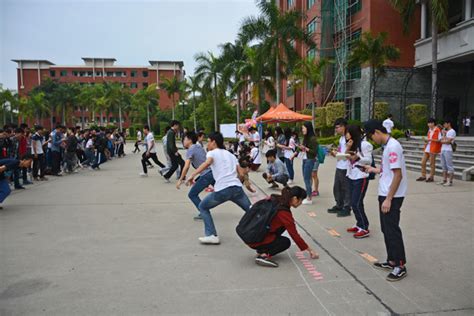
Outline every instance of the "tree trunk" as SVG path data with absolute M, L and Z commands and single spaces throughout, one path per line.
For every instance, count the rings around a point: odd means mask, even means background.
M 100 114 L 100 126 L 103 126 L 103 112 L 101 109 Z
M 240 122 L 240 117 L 241 101 L 241 96 L 240 91 L 237 96 L 237 101 L 236 118 L 236 122 L 237 126 L 237 130 Z
M 215 131 L 218 131 L 217 111 L 217 78 L 215 74 L 214 77 L 214 92 L 213 94 L 214 118 Z
M 315 126 L 315 98 L 316 100 L 315 93 L 315 89 L 313 86 L 312 93 L 312 98 L 313 96 L 312 103 L 312 120 L 313 130 Z
M 150 128 L 151 128 L 150 117 L 149 104 L 147 104 L 147 123 Z
M 276 104 L 279 105 L 281 101 L 280 80 L 280 71 L 279 73 L 280 64 L 278 51 L 278 47 L 277 49 L 276 60 L 276 74 L 275 78 L 276 84 L 275 82 L 276 92 Z
M 371 66 L 370 73 L 370 78 L 369 83 L 370 81 L 369 94 L 369 119 L 375 118 L 374 117 L 374 82 L 375 72 L 374 67 Z
M 50 122 L 50 130 L 52 131 L 54 127 L 53 126 L 54 122 L 53 121 L 54 110 L 53 106 L 51 106 Z
M 172 99 L 172 120 L 175 120 L 175 99 L 174 94 L 173 92 Z
M 195 93 L 193 90 L 193 113 L 194 119 L 193 117 L 194 121 L 194 130 L 197 134 L 197 130 L 196 113 L 196 107 L 195 105 L 196 101 L 195 97 Z
M 85 119 L 84 110 L 84 106 L 81 106 L 81 129 L 84 130 L 85 128 Z
M 62 109 L 62 125 L 64 126 L 66 125 L 65 120 L 65 105 L 63 102 Z
M 431 104 L 431 108 L 430 115 L 432 118 L 436 118 L 437 102 L 437 78 L 438 64 L 437 60 L 438 42 L 438 28 L 432 13 L 431 23 L 432 35 L 432 85 Z
M 122 114 L 121 105 L 119 105 L 119 129 L 121 133 L 123 131 L 122 126 Z

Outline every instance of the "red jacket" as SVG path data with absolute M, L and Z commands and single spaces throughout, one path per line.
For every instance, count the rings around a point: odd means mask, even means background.
M 296 228 L 294 219 L 290 210 L 281 209 L 277 213 L 271 222 L 271 226 L 269 231 L 267 235 L 262 242 L 258 243 L 250 244 L 248 246 L 254 249 L 260 246 L 265 245 L 271 243 L 286 230 L 295 243 L 296 243 L 301 251 L 307 250 L 308 246 L 299 234 Z
M 18 150 L 19 156 L 20 158 L 27 154 L 27 138 L 24 136 L 22 136 L 19 140 L 19 145 Z

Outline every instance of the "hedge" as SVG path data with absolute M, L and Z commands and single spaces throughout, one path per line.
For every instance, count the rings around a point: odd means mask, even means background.
M 326 126 L 333 126 L 337 118 L 344 117 L 345 117 L 345 113 L 346 111 L 344 102 L 334 102 L 332 103 L 327 103 L 326 110 Z
M 382 120 L 386 119 L 389 113 L 389 104 L 386 102 L 375 102 L 374 107 L 374 118 L 377 119 Z
M 426 126 L 428 117 L 428 106 L 424 104 L 411 104 L 406 107 L 406 116 L 408 120 L 410 127 L 418 131 L 422 131 L 426 130 Z
M 326 125 L 326 107 L 316 107 L 315 110 L 315 128 L 320 129 L 324 128 Z

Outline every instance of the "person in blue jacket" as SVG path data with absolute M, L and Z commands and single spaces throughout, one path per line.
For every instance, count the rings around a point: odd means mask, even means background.
M 12 174 L 12 172 L 20 168 L 31 168 L 32 160 L 33 160 L 31 155 L 25 155 L 21 160 L 15 159 L 0 159 L 0 205 L 10 195 L 11 191 L 10 186 L 8 182 L 6 173 Z M 4 209 L 1 205 L 0 209 Z

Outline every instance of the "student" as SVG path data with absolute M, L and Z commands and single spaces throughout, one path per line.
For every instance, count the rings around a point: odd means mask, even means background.
M 269 183 L 271 184 L 271 188 L 275 189 L 279 187 L 277 183 L 281 183 L 285 188 L 289 179 L 288 172 L 285 165 L 281 160 L 276 158 L 276 154 L 275 150 L 269 150 L 266 154 L 267 162 L 267 166 L 266 173 L 262 174 L 263 178 Z
M 316 153 L 316 157 L 314 165 L 312 172 L 312 180 L 314 189 L 313 190 L 311 195 L 313 196 L 311 197 L 315 197 L 319 196 L 319 182 L 318 171 L 320 163 L 319 158 L 319 154 L 320 146 L 318 143 Z
M 273 132 L 271 128 L 269 127 L 265 130 L 264 139 L 264 146 L 263 153 L 265 154 L 267 151 L 275 149 L 275 140 L 273 136 Z
M 175 188 L 179 189 L 181 185 L 185 180 L 190 166 L 192 165 L 194 169 L 198 169 L 200 165 L 206 161 L 206 152 L 202 146 L 197 143 L 197 135 L 193 132 L 189 132 L 184 135 L 183 145 L 187 150 L 185 164 Z M 209 167 L 201 172 L 199 176 L 191 187 L 188 196 L 199 212 L 199 204 L 202 202 L 198 195 L 210 185 L 214 185 L 215 182 L 212 171 Z M 193 218 L 196 220 L 201 220 L 202 218 L 199 214 Z
M 351 206 L 356 219 L 356 225 L 347 229 L 347 232 L 352 233 L 354 238 L 359 239 L 367 237 L 370 235 L 369 226 L 369 222 L 365 212 L 364 203 L 364 199 L 369 183 L 369 175 L 365 170 L 365 166 L 370 166 L 372 162 L 372 154 L 373 146 L 367 141 L 362 139 L 362 133 L 360 127 L 355 125 L 349 125 L 346 129 L 346 134 L 347 146 L 346 153 L 350 154 L 347 172 L 347 176 L 349 180 L 349 188 L 351 199 Z
M 258 132 L 254 127 L 250 127 L 249 132 L 250 133 L 248 138 L 249 142 L 254 142 L 255 146 L 258 147 L 260 146 L 260 136 Z
M 209 210 L 230 200 L 242 208 L 245 212 L 249 210 L 251 204 L 242 187 L 242 184 L 238 177 L 241 173 L 238 164 L 237 158 L 231 153 L 226 150 L 224 144 L 224 139 L 221 133 L 216 132 L 209 134 L 207 147 L 208 149 L 206 161 L 191 175 L 187 182 L 188 184 L 192 184 L 196 176 L 210 167 L 212 171 L 215 180 L 214 191 L 210 193 L 203 199 L 199 205 L 200 214 L 204 222 L 205 236 L 198 239 L 203 244 L 219 244 L 220 240 L 217 234 L 211 214 Z
M 285 164 L 289 173 L 289 179 L 288 184 L 293 184 L 294 176 L 293 158 L 296 147 L 295 139 L 292 136 L 292 132 L 290 128 L 286 128 L 284 133 L 285 135 L 285 145 L 284 145 L 279 146 L 283 149 Z
M 143 129 L 143 130 L 145 137 L 145 141 L 147 149 L 143 154 L 142 157 L 142 161 L 141 159 L 143 171 L 140 175 L 140 176 L 144 177 L 148 177 L 147 171 L 147 167 L 146 160 L 150 159 L 151 158 L 159 167 L 164 168 L 165 166 L 164 164 L 160 162 L 157 156 L 156 146 L 153 134 L 149 129 L 149 125 L 145 125 Z
M 314 132 L 313 126 L 311 122 L 305 122 L 302 127 L 303 143 L 299 147 L 302 153 L 302 170 L 306 191 L 307 197 L 303 200 L 302 204 L 308 205 L 312 205 L 312 175 L 315 162 L 317 158 L 317 148 L 318 144 Z
M 250 150 L 251 163 L 250 168 L 252 171 L 257 171 L 259 168 L 261 164 L 261 157 L 259 148 L 258 148 L 254 142 L 250 142 L 249 144 Z
M 32 155 L 26 154 L 21 160 L 15 159 L 0 159 L 0 203 L 3 203 L 6 198 L 10 195 L 11 191 L 8 181 L 5 176 L 5 172 L 8 171 L 14 172 L 15 170 L 23 168 L 31 168 L 32 160 Z M 4 209 L 1 205 L 0 209 Z
M 69 173 L 73 172 L 75 167 L 77 164 L 77 155 L 76 153 L 78 145 L 78 141 L 76 136 L 75 133 L 75 127 L 71 128 L 68 136 L 66 142 L 65 155 L 65 159 L 67 167 L 66 171 Z
M 197 143 L 203 147 L 204 149 L 204 143 L 205 133 L 202 131 L 200 131 L 197 135 L 198 139 Z
M 443 181 L 438 183 L 439 185 L 448 186 L 452 186 L 453 184 L 454 171 L 453 158 L 453 144 L 456 137 L 456 131 L 452 127 L 452 122 L 449 118 L 444 120 L 442 135 L 441 144 L 442 142 L 441 151 L 441 161 L 443 173 Z M 449 180 L 447 179 L 449 175 Z
M 164 176 L 166 182 L 170 182 L 170 178 L 178 168 L 179 166 L 182 170 L 184 166 L 184 162 L 179 153 L 176 144 L 176 135 L 179 131 L 180 127 L 180 121 L 173 120 L 170 124 L 171 128 L 167 133 L 167 145 L 166 143 L 167 152 L 171 160 L 171 166 L 167 173 Z
M 394 124 L 392 120 L 392 114 L 388 114 L 386 119 L 383 121 L 383 125 L 386 129 L 388 134 L 391 134 L 392 130 L 394 126 Z
M 387 252 L 387 261 L 382 263 L 378 262 L 373 264 L 377 268 L 387 270 L 391 270 L 386 279 L 389 281 L 398 281 L 407 276 L 405 251 L 402 234 L 399 224 L 400 220 L 400 211 L 407 189 L 407 181 L 405 161 L 402 147 L 398 141 L 390 136 L 385 129 L 380 121 L 374 120 L 369 120 L 364 127 L 367 137 L 376 143 L 384 146 L 381 164 L 380 168 L 366 167 L 366 172 L 372 173 L 380 173 L 378 191 L 379 211 L 381 225 L 381 229 L 383 233 Z
M 134 149 L 133 153 L 140 152 L 139 145 L 141 144 L 142 138 L 142 134 L 140 130 L 137 130 L 137 139 L 134 145 Z
M 349 180 L 346 175 L 347 175 L 348 161 L 342 159 L 337 161 L 336 165 L 336 169 L 334 181 L 333 190 L 334 197 L 336 201 L 336 205 L 329 209 L 328 208 L 328 213 L 337 213 L 337 216 L 340 217 L 350 216 L 351 207 L 350 206 L 350 200 L 351 200 L 349 188 Z M 334 157 L 339 153 L 346 153 L 346 138 L 345 138 L 347 122 L 344 118 L 337 118 L 334 125 L 336 134 L 340 135 L 339 144 L 337 150 L 333 150 L 329 153 Z
M 33 176 L 34 180 L 39 181 L 44 181 L 48 179 L 45 176 L 45 160 L 43 148 L 44 139 L 43 134 L 43 126 L 35 126 L 35 134 L 31 138 L 31 153 L 33 156 Z
M 415 180 L 420 181 L 433 182 L 434 180 L 436 165 L 436 155 L 440 153 L 441 149 L 441 130 L 436 126 L 436 122 L 434 118 L 430 118 L 428 121 L 428 125 L 429 129 L 428 132 L 425 146 L 424 153 L 421 164 L 421 176 Z M 426 174 L 426 167 L 428 159 L 430 162 L 430 175 L 427 179 Z
M 278 267 L 278 263 L 272 260 L 272 257 L 288 249 L 291 245 L 290 239 L 282 235 L 286 230 L 291 238 L 297 245 L 301 251 L 307 251 L 309 255 L 312 259 L 316 259 L 320 256 L 310 247 L 306 243 L 297 231 L 294 219 L 291 212 L 291 208 L 298 208 L 306 197 L 306 193 L 303 188 L 296 186 L 294 187 L 285 187 L 282 191 L 282 195 L 272 195 L 271 198 L 278 200 L 278 210 L 271 222 L 270 229 L 262 242 L 252 244 L 248 244 L 249 247 L 256 250 L 257 254 L 255 261 L 258 265 L 269 267 Z
M 242 146 L 245 144 L 245 137 L 242 132 L 238 131 L 238 130 L 235 131 L 236 137 L 237 141 L 238 139 L 238 143 L 241 147 Z
M 275 129 L 276 137 L 276 148 L 277 150 L 276 155 L 277 153 L 277 158 L 281 160 L 284 164 L 285 162 L 284 153 L 283 149 L 284 150 L 286 142 L 286 140 L 285 136 L 281 127 L 277 126 Z
M 51 134 L 51 144 L 52 166 L 52 175 L 55 176 L 61 176 L 60 170 L 61 158 L 61 146 L 63 143 L 63 135 L 61 129 L 63 128 L 59 125 L 57 125 L 55 129 Z

